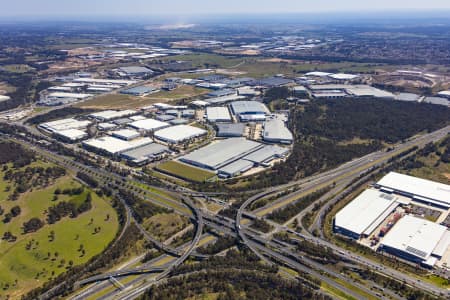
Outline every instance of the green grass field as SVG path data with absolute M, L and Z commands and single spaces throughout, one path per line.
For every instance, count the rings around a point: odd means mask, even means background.
M 210 179 L 216 175 L 211 172 L 194 167 L 175 161 L 168 161 L 157 166 L 156 169 L 163 172 L 167 173 L 176 177 L 191 181 L 202 182 Z
M 23 234 L 22 224 L 33 217 L 45 220 L 47 208 L 62 200 L 74 202 L 82 202 L 89 191 L 86 189 L 83 194 L 75 196 L 59 195 L 58 201 L 52 201 L 55 189 L 61 189 L 78 187 L 79 183 L 68 177 L 64 177 L 57 180 L 54 185 L 44 189 L 31 191 L 24 194 L 16 201 L 8 201 L 4 198 L 0 198 L 0 204 L 6 211 L 17 204 L 21 207 L 21 214 L 9 223 L 0 222 L 0 237 L 8 230 L 18 238 L 15 242 L 0 241 L 0 294 L 0 300 L 9 295 L 11 299 L 16 299 L 25 293 L 64 272 L 69 268 L 70 261 L 75 266 L 86 262 L 92 257 L 102 252 L 105 248 L 114 238 L 119 227 L 116 213 L 107 199 L 99 198 L 95 193 L 91 193 L 92 197 L 92 209 L 80 215 L 74 219 L 67 217 L 52 225 L 47 224 L 35 233 Z M 86 252 L 83 256 L 79 250 L 81 244 Z M 100 233 L 93 233 L 96 226 L 101 228 Z M 0 188 L 4 187 L 6 183 L 0 180 Z M 49 237 L 54 231 L 54 241 Z M 3 188 L 1 196 L 6 196 Z

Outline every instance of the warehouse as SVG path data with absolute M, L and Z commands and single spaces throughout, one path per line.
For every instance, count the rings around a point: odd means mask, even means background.
M 242 100 L 246 98 L 246 97 L 238 95 L 230 95 L 226 96 L 211 98 L 206 99 L 203 101 L 209 103 L 209 105 L 218 105 L 234 101 Z
M 83 142 L 82 144 L 86 149 L 91 151 L 109 155 L 117 155 L 121 153 L 135 149 L 153 143 L 152 139 L 148 138 L 143 138 L 137 139 L 130 141 L 125 141 L 111 136 L 101 137 L 102 138 L 93 139 Z
M 49 133 L 52 133 L 66 130 L 71 129 L 84 129 L 88 127 L 91 123 L 91 121 L 86 121 L 88 120 L 81 121 L 71 118 L 66 118 L 68 119 L 63 119 L 55 121 L 48 122 L 40 124 L 39 127 L 40 128 Z
M 177 119 L 173 119 L 168 122 L 172 125 L 187 125 L 189 122 L 189 120 L 182 118 L 175 118 Z
M 0 95 L 0 102 L 2 102 L 10 100 L 10 97 L 8 96 Z
M 293 136 L 289 129 L 286 126 L 285 121 L 285 117 L 281 115 L 275 115 L 268 120 L 264 123 L 263 136 L 263 140 L 267 142 L 272 143 L 293 144 Z
M 236 95 L 236 91 L 233 89 L 222 89 L 224 90 L 219 90 L 208 93 L 208 96 L 211 97 L 221 97 L 231 95 Z
M 244 134 L 245 128 L 245 124 L 241 123 L 235 123 L 231 124 L 217 124 L 217 137 L 227 138 L 232 137 L 242 137 Z
M 352 238 L 357 239 L 368 236 L 398 207 L 399 203 L 396 201 L 398 197 L 373 189 L 369 189 L 362 193 L 356 198 L 337 213 L 334 219 L 334 231 Z
M 268 77 L 270 78 L 265 78 L 258 80 L 257 80 L 252 83 L 253 85 L 269 87 L 270 88 L 275 87 L 279 87 L 293 83 L 294 81 L 290 79 L 288 79 L 281 77 Z
M 272 145 L 268 145 L 244 157 L 243 160 L 246 160 L 258 165 L 265 167 L 270 167 L 269 163 L 276 159 L 285 157 L 289 153 L 289 149 L 280 147 Z
M 437 105 L 441 105 L 450 107 L 450 102 L 447 98 L 439 97 L 425 97 L 423 101 L 424 103 L 428 103 Z
M 206 110 L 206 116 L 208 121 L 212 123 L 221 122 L 231 122 L 232 120 L 230 113 L 227 107 L 208 107 Z
M 71 99 L 82 100 L 88 98 L 92 96 L 91 94 L 73 93 L 59 92 L 56 92 L 48 94 L 47 99 Z
M 128 80 L 105 79 L 88 78 L 75 78 L 73 81 L 77 83 L 92 84 L 112 85 L 117 85 L 124 86 L 131 85 L 136 83 L 136 81 Z
M 111 110 L 105 110 L 107 111 L 103 111 L 90 114 L 88 116 L 102 122 L 108 121 L 120 118 L 127 117 L 137 114 L 138 112 L 134 110 L 125 110 L 121 111 Z
M 154 135 L 156 139 L 166 142 L 170 144 L 177 144 L 185 141 L 203 136 L 207 134 L 207 131 L 203 129 L 187 125 L 178 125 L 156 131 Z
M 59 139 L 65 142 L 72 143 L 82 140 L 88 137 L 88 134 L 84 131 L 82 131 L 78 129 L 68 129 L 66 130 L 65 130 L 54 132 L 54 136 Z
M 98 125 L 97 123 L 97 128 L 102 131 L 110 130 L 113 129 L 117 128 L 118 125 L 111 123 L 99 123 Z
M 154 93 L 158 92 L 159 90 L 156 88 L 148 86 L 138 86 L 140 87 L 136 87 L 121 91 L 120 93 L 123 94 L 137 96 L 143 96 Z
M 133 76 L 131 77 L 139 76 L 143 76 L 150 75 L 154 73 L 153 71 L 145 67 L 139 66 L 130 66 L 126 67 L 122 67 L 118 70 L 121 75 L 126 76 Z
M 156 120 L 164 122 L 168 122 L 173 120 L 177 118 L 176 117 L 171 115 L 164 114 L 162 115 L 157 115 L 155 118 Z
M 135 149 L 133 150 L 127 151 L 121 154 L 121 157 L 126 160 L 131 164 L 135 166 L 141 166 L 146 164 L 152 161 L 162 158 L 165 154 L 170 153 L 169 147 L 155 143 L 153 143 Z
M 266 119 L 266 115 L 270 113 L 266 106 L 262 103 L 255 101 L 237 101 L 230 104 L 231 109 L 234 115 L 239 118 L 239 120 L 243 122 L 254 121 L 263 121 Z
M 410 261 L 431 267 L 441 258 L 443 254 L 441 249 L 447 249 L 450 244 L 447 236 L 447 228 L 443 226 L 424 219 L 406 215 L 398 221 L 394 227 L 389 231 L 382 241 L 378 249 L 389 253 Z M 442 240 L 446 245 L 441 245 Z
M 140 133 L 138 131 L 129 129 L 123 129 L 121 130 L 115 131 L 111 133 L 112 136 L 118 138 L 122 140 L 129 141 L 137 138 L 140 137 Z
M 238 176 L 253 168 L 254 164 L 251 162 L 247 160 L 242 160 L 242 159 L 234 162 L 225 166 L 218 170 L 218 176 L 221 178 L 228 178 Z
M 423 203 L 441 208 L 448 209 L 450 208 L 450 185 L 435 182 L 406 175 L 401 174 L 394 172 L 390 172 L 374 185 L 379 189 L 386 192 L 399 194 L 410 198 L 414 201 Z
M 144 131 L 153 132 L 157 130 L 158 130 L 169 127 L 171 125 L 168 123 L 152 119 L 144 119 L 146 120 L 141 120 L 130 123 L 129 126 L 135 129 Z
M 213 143 L 209 145 L 184 156 L 180 158 L 181 161 L 190 164 L 215 171 L 242 158 L 247 155 L 258 150 L 264 146 L 262 144 L 242 138 L 231 138 Z

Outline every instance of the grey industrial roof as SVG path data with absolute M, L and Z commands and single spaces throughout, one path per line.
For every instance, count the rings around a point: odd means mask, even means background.
M 211 144 L 182 157 L 181 160 L 190 163 L 207 167 L 216 170 L 241 158 L 263 147 L 262 144 L 242 138 L 231 138 Z
M 153 71 L 145 67 L 137 66 L 130 66 L 128 67 L 122 67 L 121 66 L 120 71 L 124 72 L 128 74 L 139 74 L 152 73 Z
M 157 120 L 167 122 L 175 119 L 177 117 L 170 115 L 165 114 L 163 115 L 158 115 L 155 117 Z
M 278 118 L 274 118 L 276 119 L 272 119 L 265 122 L 263 134 L 263 139 L 269 141 L 275 141 L 280 140 L 291 141 L 293 140 L 293 136 L 289 129 L 285 126 L 285 124 L 282 119 Z
M 213 97 L 218 97 L 230 95 L 236 94 L 236 91 L 232 89 L 223 89 L 221 90 L 213 91 L 209 93 L 208 92 L 208 96 Z
M 120 125 L 132 123 L 133 121 L 132 119 L 128 118 L 119 118 L 121 119 L 114 120 L 113 123 Z
M 400 93 L 394 97 L 396 98 L 394 99 L 401 101 L 410 101 L 417 102 L 420 98 L 420 96 L 416 94 L 410 93 Z
M 235 123 L 233 124 L 217 124 L 218 131 L 217 134 L 218 137 L 228 137 L 232 136 L 239 137 L 243 135 L 244 133 L 245 128 L 245 124 L 241 123 Z
M 265 78 L 257 81 L 258 86 L 259 85 L 270 86 L 274 87 L 275 86 L 280 86 L 292 83 L 293 82 L 294 82 L 293 80 L 280 77 L 268 77 L 270 78 Z
M 188 124 L 189 122 L 189 120 L 181 118 L 176 118 L 178 119 L 173 119 L 168 122 L 172 125 L 181 125 Z
M 223 173 L 230 176 L 233 176 L 238 173 L 244 172 L 250 169 L 254 166 L 253 162 L 252 162 L 240 159 L 242 160 L 238 160 L 219 169 L 219 173 Z
M 239 115 L 240 114 L 265 114 L 269 112 L 266 106 L 262 103 L 255 101 L 235 101 L 230 104 L 231 107 L 234 113 Z
M 273 159 L 277 157 L 280 157 L 286 155 L 289 151 L 288 149 L 273 145 L 269 145 L 271 146 L 266 146 L 257 151 L 250 154 L 244 157 L 243 159 L 246 160 L 250 161 L 254 163 L 262 163 Z
M 154 143 L 148 145 L 140 147 L 130 151 L 125 152 L 121 155 L 131 160 L 136 161 L 142 161 L 155 155 L 157 155 L 164 152 L 169 151 L 169 147 L 160 144 Z
M 127 94 L 144 94 L 152 92 L 156 90 L 156 88 L 147 86 L 137 86 L 139 87 L 135 87 L 125 90 L 124 90 L 120 93 Z
M 245 96 L 233 95 L 226 95 L 228 96 L 217 97 L 205 99 L 204 101 L 209 103 L 212 104 L 220 104 L 229 102 L 234 101 L 241 100 L 246 98 Z
M 439 105 L 450 106 L 450 101 L 448 99 L 439 97 L 426 97 L 423 102 L 433 104 Z
M 227 107 L 207 107 L 206 109 L 206 113 L 208 121 L 214 122 L 221 121 L 231 121 L 231 116 Z

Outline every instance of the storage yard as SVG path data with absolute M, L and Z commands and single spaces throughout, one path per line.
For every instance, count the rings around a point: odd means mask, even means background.
M 436 266 L 447 270 L 450 265 L 450 231 L 446 222 L 450 212 L 450 186 L 435 182 L 397 173 L 391 172 L 385 176 L 372 187 L 362 193 L 335 215 L 333 228 L 334 232 L 356 240 L 361 244 L 370 247 L 375 251 L 384 252 L 398 257 L 404 260 L 431 268 Z

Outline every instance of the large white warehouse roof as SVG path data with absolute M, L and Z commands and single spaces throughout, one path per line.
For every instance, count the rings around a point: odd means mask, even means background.
M 147 119 L 143 120 L 139 120 L 128 124 L 132 127 L 136 129 L 149 131 L 153 131 L 168 127 L 170 124 L 168 123 L 152 119 Z
M 206 113 L 208 121 L 213 122 L 230 122 L 231 120 L 231 116 L 229 111 L 227 107 L 209 107 L 206 109 Z
M 450 185 L 435 182 L 394 172 L 391 172 L 383 177 L 377 184 L 378 186 L 389 189 L 406 196 L 414 197 L 416 200 L 421 201 L 429 202 L 443 207 L 450 208 Z
M 238 160 L 243 157 L 263 147 L 262 144 L 242 138 L 231 138 L 214 143 L 202 148 L 182 157 L 181 160 L 188 163 L 214 170 L 220 169 L 226 165 Z
M 201 136 L 206 135 L 207 131 L 200 128 L 195 127 L 187 125 L 179 125 L 171 127 L 156 131 L 154 135 L 157 139 L 171 143 L 177 143 Z
M 91 117 L 102 121 L 106 121 L 124 117 L 130 116 L 138 113 L 134 110 L 124 110 L 120 111 L 112 110 L 107 110 L 105 111 L 104 111 L 93 113 L 89 115 Z
M 434 250 L 446 233 L 447 229 L 446 227 L 426 220 L 408 215 L 406 215 L 398 221 L 394 227 L 390 230 L 382 241 L 383 246 L 406 253 L 421 260 L 426 261 L 430 256 Z
M 369 234 L 374 231 L 379 224 L 398 206 L 395 196 L 378 191 L 380 190 L 369 189 L 360 194 L 360 195 L 338 212 L 335 217 L 335 227 L 338 227 L 353 233 L 359 236 L 363 234 Z
M 151 138 L 145 138 L 137 139 L 130 141 L 125 141 L 114 137 L 107 136 L 96 139 L 93 139 L 83 142 L 83 145 L 98 150 L 106 152 L 110 154 L 116 154 L 135 149 L 139 147 L 147 145 L 153 142 Z
M 62 131 L 70 129 L 80 129 L 85 128 L 91 124 L 91 121 L 86 120 L 82 121 L 77 120 L 72 118 L 66 118 L 68 119 L 63 119 L 44 123 L 40 124 L 39 127 L 50 132 L 55 132 Z

